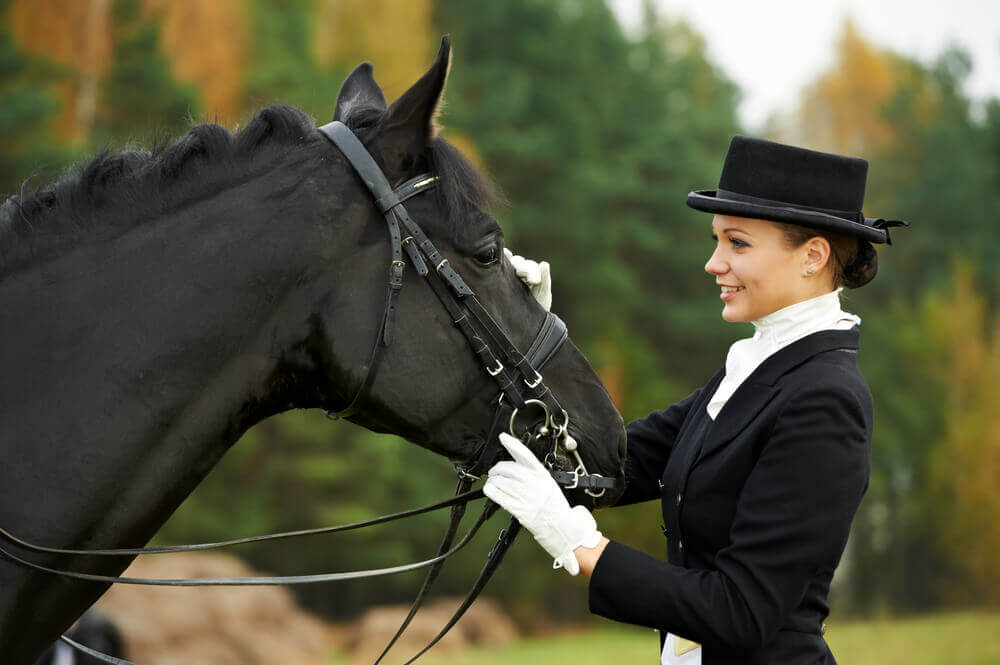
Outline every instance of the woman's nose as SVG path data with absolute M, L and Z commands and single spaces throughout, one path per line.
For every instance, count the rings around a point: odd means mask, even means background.
M 725 274 L 728 270 L 728 266 L 721 259 L 718 255 L 718 249 L 716 249 L 705 264 L 704 268 L 707 273 L 714 275 L 718 275 Z

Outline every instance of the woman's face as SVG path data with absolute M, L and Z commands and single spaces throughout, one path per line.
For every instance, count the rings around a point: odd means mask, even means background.
M 717 246 L 704 268 L 715 277 L 724 305 L 722 316 L 726 321 L 735 322 L 753 321 L 792 304 L 820 295 L 830 289 L 822 289 L 821 271 L 826 257 L 814 257 L 815 245 L 812 241 L 800 247 L 787 248 L 781 224 L 765 220 L 719 215 L 715 215 L 712 224 L 712 234 Z M 822 258 L 821 265 L 816 264 L 816 258 Z

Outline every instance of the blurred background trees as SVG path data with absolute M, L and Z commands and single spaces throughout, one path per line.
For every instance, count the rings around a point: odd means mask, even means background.
M 688 190 L 715 186 L 730 137 L 738 131 L 739 90 L 707 56 L 705 43 L 691 27 L 648 10 L 643 29 L 626 35 L 602 0 L 467 2 L 459 0 L 223 0 L 206 4 L 187 0 L 0 0 L 0 192 L 42 186 L 67 166 L 105 148 L 170 140 L 197 122 L 219 122 L 235 130 L 263 105 L 288 102 L 327 122 L 342 78 L 361 60 L 370 60 L 390 100 L 426 70 L 442 33 L 451 33 L 455 51 L 444 116 L 445 134 L 501 185 L 512 204 L 496 211 L 515 252 L 551 261 L 555 278 L 555 308 L 602 377 L 627 420 L 688 395 L 720 366 L 729 343 L 750 333 L 749 326 L 722 325 L 713 282 L 701 270 L 712 246 L 706 218 L 683 205 Z M 865 320 L 861 363 L 877 401 L 873 478 L 834 589 L 834 611 L 863 614 L 1000 603 L 1000 414 L 1000 310 L 1000 101 L 973 104 L 961 91 L 972 62 L 957 46 L 925 64 L 881 49 L 846 22 L 834 64 L 803 91 L 798 107 L 771 118 L 767 137 L 871 159 L 866 212 L 914 221 L 913 229 L 894 231 L 899 243 L 881 254 L 880 278 L 844 301 Z M 448 463 L 406 443 L 303 412 L 270 419 L 250 431 L 171 520 L 158 538 L 163 542 L 213 539 L 356 520 L 443 497 L 455 482 Z M 297 545 L 262 545 L 239 552 L 259 568 L 291 574 L 389 565 L 430 556 L 446 517 L 440 514 L 389 527 Z M 585 589 L 551 573 L 545 555 L 525 538 L 489 589 L 523 622 L 540 626 L 586 616 Z M 331 616 L 351 616 L 367 605 L 401 601 L 416 591 L 417 575 L 300 591 L 306 604 Z M 656 554 L 664 551 L 657 506 L 650 504 L 601 514 L 603 531 Z M 439 583 L 442 592 L 464 592 L 492 542 L 484 535 L 476 551 L 451 564 Z

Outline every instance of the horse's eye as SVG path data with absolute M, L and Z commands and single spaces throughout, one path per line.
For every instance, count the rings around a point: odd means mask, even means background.
M 481 264 L 485 266 L 496 264 L 499 258 L 499 253 L 495 245 L 474 255 L 474 259 Z

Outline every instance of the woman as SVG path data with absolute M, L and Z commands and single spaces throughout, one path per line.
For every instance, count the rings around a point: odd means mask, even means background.
M 518 518 L 564 569 L 590 575 L 590 610 L 611 619 L 661 630 L 662 664 L 835 663 L 823 637 L 830 581 L 845 547 L 852 520 L 869 482 L 872 423 L 872 396 L 856 365 L 860 318 L 840 310 L 839 290 L 862 286 L 875 276 L 878 261 L 871 243 L 889 242 L 888 227 L 905 223 L 865 219 L 861 212 L 867 169 L 866 161 L 738 136 L 730 144 L 718 189 L 692 192 L 686 201 L 690 207 L 714 214 L 711 230 L 717 246 L 704 267 L 719 287 L 725 321 L 753 321 L 756 334 L 732 345 L 723 368 L 704 386 L 676 404 L 628 424 L 627 490 L 618 505 L 659 498 L 662 503 L 668 558 L 667 563 L 604 537 L 587 509 L 569 506 L 547 471 L 519 441 L 505 435 L 501 439 L 515 461 L 499 462 L 490 472 L 485 493 Z

